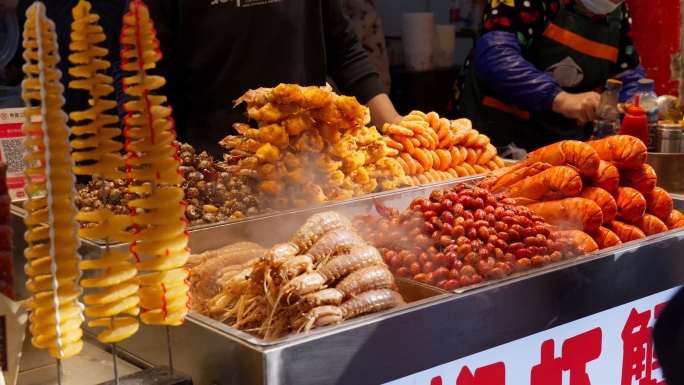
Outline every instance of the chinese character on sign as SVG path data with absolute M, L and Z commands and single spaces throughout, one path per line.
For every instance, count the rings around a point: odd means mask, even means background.
M 551 339 L 544 342 L 541 347 L 541 363 L 533 367 L 531 373 L 531 385 L 563 385 L 563 371 L 569 371 L 569 385 L 592 385 L 586 370 L 586 367 L 588 363 L 600 357 L 602 349 L 602 332 L 601 328 L 597 328 L 563 341 L 561 357 L 554 357 L 555 341 Z
M 652 313 L 650 309 L 640 314 L 634 307 L 631 311 L 621 335 L 623 342 L 623 353 L 622 376 L 621 385 L 632 385 L 634 380 L 640 385 L 665 385 L 666 381 L 658 381 L 653 378 L 653 370 L 660 368 L 656 358 L 652 340 L 652 329 L 649 325 Z M 665 303 L 655 306 L 654 318 L 656 319 L 665 305 Z
M 502 361 L 494 364 L 476 369 L 474 375 L 467 366 L 463 367 L 456 381 L 456 385 L 505 385 L 505 365 Z
M 456 381 L 456 385 L 505 385 L 505 365 L 502 361 L 494 364 L 476 369 L 474 375 L 467 365 L 463 367 Z M 441 376 L 437 376 L 431 379 L 430 385 L 444 385 Z

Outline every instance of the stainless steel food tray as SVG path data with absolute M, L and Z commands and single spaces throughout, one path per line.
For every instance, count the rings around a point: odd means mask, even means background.
M 425 292 L 417 297 L 418 301 L 407 306 L 351 320 L 336 326 L 320 329 L 306 335 L 294 335 L 272 342 L 267 342 L 192 312 L 183 326 L 172 329 L 175 367 L 193 376 L 197 384 L 268 384 L 380 383 L 392 380 L 502 344 L 684 283 L 684 261 L 679 252 L 684 245 L 684 231 L 675 231 L 610 249 L 582 258 L 557 264 L 519 276 L 473 288 L 464 293 L 453 295 L 415 284 Z M 192 230 L 191 246 L 196 253 L 247 239 L 268 246 L 287 239 L 311 214 L 325 210 L 336 210 L 348 216 L 373 211 L 372 196 L 322 206 Z M 142 326 L 137 336 L 119 345 L 128 353 L 151 364 L 165 364 L 167 360 L 165 328 Z M 404 208 L 416 197 L 428 195 L 435 188 L 444 189 L 457 181 L 452 181 L 373 195 L 389 206 Z M 81 250 L 85 258 L 94 258 L 100 253 L 102 246 L 86 239 Z M 677 209 L 684 209 L 684 197 L 676 196 L 675 200 Z M 23 230 L 15 229 L 15 242 L 21 240 Z M 14 266 L 24 265 L 19 251 Z M 23 250 L 21 243 L 15 243 L 16 250 Z M 458 181 L 472 181 L 478 178 L 465 178 Z M 14 207 L 13 211 L 17 216 L 22 214 Z
M 270 343 L 265 342 L 194 313 L 182 327 L 172 329 L 175 361 L 179 369 L 191 374 L 199 384 L 377 384 L 390 381 L 470 355 L 684 284 L 684 258 L 681 254 L 684 244 L 684 230 L 677 230 L 554 265 L 458 294 L 445 294 L 425 299 L 408 306 L 348 321 L 337 326 L 319 329 L 305 336 L 295 335 Z M 136 337 L 122 343 L 121 348 L 155 365 L 167 362 L 164 328 L 143 327 Z M 684 208 L 684 198 L 677 197 L 677 208 Z

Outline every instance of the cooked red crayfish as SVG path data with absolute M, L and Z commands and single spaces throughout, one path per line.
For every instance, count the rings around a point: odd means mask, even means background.
M 636 221 L 635 221 L 630 224 L 634 225 L 644 232 L 645 235 L 648 236 L 660 233 L 667 232 L 668 228 L 664 222 L 655 216 L 650 214 L 645 214 Z
M 598 204 L 602 211 L 604 224 L 612 222 L 616 217 L 618 209 L 616 201 L 610 193 L 603 189 L 596 187 L 586 187 L 581 191 L 580 197 L 592 200 L 593 201 Z
M 525 198 L 538 201 L 556 200 L 565 198 L 578 196 L 582 188 L 582 181 L 580 175 L 574 168 L 566 166 L 555 166 L 548 169 L 514 184 L 508 190 L 508 194 L 513 198 Z
M 600 159 L 610 163 L 621 170 L 626 170 L 639 168 L 645 163 L 647 156 L 647 147 L 642 141 L 635 137 L 627 135 L 616 135 L 599 140 L 587 142 L 587 144 L 593 147 L 597 152 Z
M 642 230 L 635 226 L 631 225 L 618 221 L 614 221 L 606 226 L 607 228 L 612 231 L 620 238 L 623 243 L 626 243 L 635 240 L 641 239 L 647 237 Z
M 671 214 L 674 207 L 674 203 L 672 199 L 668 193 L 664 189 L 657 187 L 653 189 L 652 193 L 646 195 L 645 197 L 647 205 L 647 211 L 662 220 L 666 220 Z
M 591 236 L 597 244 L 600 249 L 604 249 L 609 247 L 616 246 L 622 244 L 622 242 L 618 236 L 612 231 L 604 227 L 600 227 L 596 232 L 590 234 Z
M 582 231 L 576 230 L 567 230 L 563 231 L 555 231 L 551 233 L 551 239 L 556 240 L 569 240 L 572 244 L 578 255 L 583 255 L 595 251 L 599 249 L 599 247 L 594 239 L 588 234 Z
M 635 189 L 644 195 L 651 194 L 657 185 L 657 176 L 654 170 L 651 166 L 645 164 L 636 169 L 620 171 L 620 186 L 630 187 Z
M 530 165 L 539 162 L 548 163 L 555 166 L 560 166 L 568 164 L 576 167 L 582 176 L 590 178 L 594 176 L 598 171 L 600 163 L 600 159 L 596 150 L 587 144 L 579 141 L 568 140 L 559 142 L 539 149 L 528 154 L 526 164 Z
M 601 209 L 598 204 L 591 200 L 583 198 L 569 198 L 561 200 L 533 204 L 526 206 L 538 215 L 544 218 L 550 224 L 558 226 L 562 229 L 582 230 L 588 232 L 593 232 L 597 230 L 603 222 L 603 215 Z
M 617 168 L 609 163 L 604 161 L 601 161 L 596 175 L 590 178 L 589 178 L 592 184 L 609 192 L 613 192 L 618 186 L 620 182 L 620 174 Z
M 625 187 L 619 187 L 613 194 L 618 207 L 618 212 L 616 218 L 619 220 L 627 222 L 634 222 L 643 216 L 647 208 L 647 202 L 643 195 L 633 188 Z
M 684 214 L 676 210 L 673 210 L 664 223 L 667 225 L 668 229 L 672 230 L 673 229 L 684 227 Z

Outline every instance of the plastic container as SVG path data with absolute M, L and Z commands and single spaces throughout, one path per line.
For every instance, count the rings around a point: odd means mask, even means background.
M 594 123 L 593 135 L 595 139 L 602 139 L 609 136 L 620 134 L 620 115 L 618 111 L 618 102 L 619 94 L 624 84 L 620 80 L 609 79 L 606 83 L 605 90 L 601 96 Z
M 620 130 L 620 134 L 633 136 L 638 138 L 646 144 L 648 140 L 648 122 L 645 111 L 639 104 L 640 100 L 638 94 L 635 99 L 635 105 L 629 109 L 624 119 Z
M 646 144 L 649 151 L 656 151 L 655 145 L 656 131 L 658 126 L 659 116 L 658 95 L 654 92 L 655 84 L 653 79 L 642 79 L 638 81 L 636 95 L 638 95 L 640 99 L 640 105 L 645 111 L 648 122 L 649 130 L 649 136 L 648 141 Z M 634 97 L 627 103 L 633 105 L 634 105 Z

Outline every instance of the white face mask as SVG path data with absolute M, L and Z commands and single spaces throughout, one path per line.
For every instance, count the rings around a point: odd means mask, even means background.
M 595 14 L 599 15 L 603 15 L 611 13 L 621 5 L 623 1 L 617 4 L 614 3 L 609 0 L 580 0 L 583 6 L 588 10 Z

